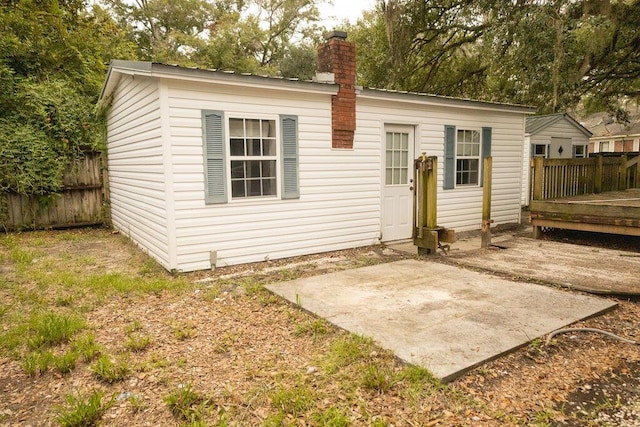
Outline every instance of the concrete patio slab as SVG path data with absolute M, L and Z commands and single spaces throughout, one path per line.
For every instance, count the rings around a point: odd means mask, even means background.
M 391 350 L 404 361 L 427 368 L 436 376 L 446 381 L 451 380 L 485 361 L 493 359 L 538 337 L 574 322 L 597 314 L 616 306 L 606 299 L 581 295 L 537 285 L 510 281 L 453 266 L 418 260 L 404 260 L 397 262 L 372 266 L 274 284 L 266 287 L 273 292 L 346 330 L 372 338 L 383 347 Z

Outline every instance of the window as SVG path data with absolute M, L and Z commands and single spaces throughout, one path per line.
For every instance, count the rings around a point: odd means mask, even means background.
M 576 158 L 586 158 L 587 156 L 587 146 L 583 145 L 574 145 L 573 148 L 573 157 Z
M 601 142 L 600 143 L 600 152 L 606 152 L 610 151 L 610 142 L 608 141 L 603 141 Z
M 386 135 L 386 170 L 385 185 L 396 185 L 407 184 L 408 180 L 408 175 L 409 133 L 387 132 Z
M 298 132 L 298 117 L 290 115 L 280 115 L 279 120 L 262 118 L 243 118 L 233 117 L 226 119 L 224 112 L 205 110 L 202 113 L 204 152 L 205 187 L 205 200 L 207 204 L 227 203 L 229 199 L 236 200 L 255 198 L 273 198 L 279 196 L 283 199 L 299 199 Z M 224 127 L 227 119 L 228 128 Z
M 479 183 L 480 161 L 480 132 L 476 130 L 457 129 L 456 150 L 456 185 L 476 185 Z
M 277 192 L 276 171 L 277 156 L 276 139 L 276 120 L 229 118 L 229 153 L 231 176 L 231 191 L 232 199 L 240 198 L 255 197 L 275 196 Z
M 543 157 L 547 158 L 548 156 L 548 152 L 547 148 L 548 148 L 546 144 L 534 144 L 533 149 L 533 157 Z
M 492 147 L 492 127 L 482 127 L 481 131 L 476 129 L 458 129 L 453 125 L 444 125 L 444 162 L 443 189 L 453 189 L 457 186 L 483 186 L 482 166 L 482 157 L 491 157 Z

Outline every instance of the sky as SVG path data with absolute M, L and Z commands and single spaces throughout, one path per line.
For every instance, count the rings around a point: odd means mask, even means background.
M 346 19 L 351 23 L 355 23 L 364 10 L 369 10 L 373 8 L 377 0 L 333 0 L 333 6 L 326 1 L 320 2 L 318 7 L 320 11 L 322 22 L 329 30 Z

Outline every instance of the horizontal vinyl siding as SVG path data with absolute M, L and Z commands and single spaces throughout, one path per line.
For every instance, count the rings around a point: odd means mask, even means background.
M 380 137 L 357 142 L 354 150 L 331 150 L 331 95 L 289 94 L 268 90 L 228 88 L 209 84 L 172 82 L 169 87 L 169 105 L 173 163 L 173 180 L 178 268 L 184 271 L 210 268 L 210 251 L 217 251 L 218 266 L 252 262 L 363 246 L 378 242 L 380 227 Z M 227 123 L 229 117 L 276 118 L 281 114 L 296 115 L 298 119 L 300 199 L 292 200 L 267 199 L 235 200 L 221 205 L 205 205 L 201 110 L 223 110 Z
M 107 143 L 111 214 L 113 226 L 122 233 L 129 237 L 165 267 L 169 268 L 166 207 L 161 124 L 158 86 L 155 80 L 137 76 L 122 78 L 114 95 L 107 121 Z
M 531 139 L 529 135 L 527 135 L 524 140 L 523 151 L 522 174 L 522 189 L 521 202 L 522 206 L 528 206 L 530 197 L 529 193 L 530 183 L 530 173 L 531 165 L 530 167 L 531 155 Z
M 481 130 L 482 127 L 492 127 L 493 184 L 492 189 L 492 217 L 495 225 L 518 222 L 520 218 L 520 206 L 522 183 L 522 149 L 524 133 L 523 113 L 514 113 L 432 106 L 419 106 L 370 100 L 360 100 L 357 112 L 358 136 L 367 137 L 371 144 L 380 139 L 383 124 L 397 124 L 416 125 L 416 156 L 423 152 L 430 156 L 438 156 L 438 224 L 460 231 L 480 229 L 482 218 L 482 187 L 460 187 L 450 190 L 443 190 L 444 146 L 444 125 L 453 125 L 457 128 L 471 128 Z
M 572 140 L 572 145 L 588 145 L 590 138 L 580 131 L 568 121 L 563 119 L 544 129 L 536 133 L 531 135 L 530 144 L 551 144 L 551 138 L 568 138 Z

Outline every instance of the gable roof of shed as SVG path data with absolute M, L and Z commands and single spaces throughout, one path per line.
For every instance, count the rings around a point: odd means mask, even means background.
M 206 81 L 241 86 L 266 87 L 278 89 L 309 92 L 336 94 L 338 89 L 338 84 L 291 78 L 277 77 L 211 69 L 188 67 L 143 61 L 112 60 L 99 98 L 104 98 L 110 95 L 117 85 L 119 79 L 116 75 L 140 75 L 198 81 Z M 535 113 L 536 108 L 531 106 L 459 98 L 422 93 L 369 88 L 358 88 L 357 94 L 371 98 L 423 104 L 435 104 L 449 106 L 507 111 L 528 114 Z
M 559 113 L 555 114 L 535 116 L 527 117 L 525 131 L 526 134 L 535 134 L 547 128 L 561 120 L 565 119 L 577 129 L 583 133 L 588 137 L 592 137 L 592 133 L 567 113 Z

